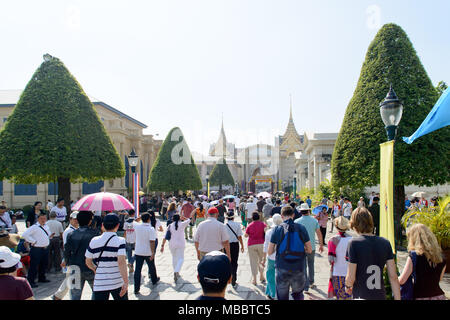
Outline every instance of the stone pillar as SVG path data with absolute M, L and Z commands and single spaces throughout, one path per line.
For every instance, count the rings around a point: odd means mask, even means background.
M 313 168 L 311 164 L 311 161 L 308 157 L 308 164 L 307 162 L 308 168 L 308 188 L 312 188 L 313 186 Z
M 317 160 L 316 161 L 316 156 L 314 156 L 314 186 L 315 190 L 319 185 L 320 183 L 319 176 L 320 178 L 319 169 L 319 164 Z

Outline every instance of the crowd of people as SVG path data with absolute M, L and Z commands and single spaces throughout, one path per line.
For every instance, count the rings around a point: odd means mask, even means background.
M 439 285 L 445 271 L 445 263 L 440 246 L 432 232 L 425 225 L 415 224 L 407 232 L 409 255 L 401 275 L 397 275 L 393 251 L 389 241 L 379 236 L 379 195 L 372 193 L 367 206 L 362 197 L 354 209 L 348 197 L 342 196 L 333 200 L 325 198 L 313 208 L 311 197 L 306 197 L 303 202 L 299 197 L 275 196 L 266 198 L 247 195 L 241 197 L 229 196 L 216 199 L 201 195 L 153 197 L 139 214 L 132 210 L 113 212 L 68 211 L 61 198 L 55 204 L 47 203 L 45 212 L 40 202 L 36 202 L 26 218 L 26 230 L 20 237 L 4 204 L 0 206 L 1 245 L 0 250 L 0 299 L 33 299 L 33 289 L 50 281 L 47 276 L 49 272 L 65 272 L 65 279 L 53 296 L 53 300 L 61 300 L 69 293 L 72 300 L 80 300 L 86 282 L 92 288 L 92 300 L 107 300 L 111 296 L 116 300 L 128 300 L 129 276 L 133 274 L 135 296 L 140 295 L 143 263 L 148 266 L 148 275 L 153 288 L 160 283 L 155 258 L 157 250 L 164 255 L 167 243 L 172 260 L 173 279 L 176 284 L 181 277 L 186 245 L 189 241 L 195 246 L 198 262 L 198 278 L 202 288 L 200 299 L 224 299 L 227 285 L 238 286 L 238 257 L 247 251 L 251 272 L 251 284 L 265 286 L 265 294 L 269 300 L 301 300 L 315 288 L 315 257 L 326 250 L 330 267 L 328 297 L 341 300 L 358 299 L 387 299 L 383 272 L 386 268 L 394 299 L 446 299 Z M 331 234 L 335 228 L 337 232 L 326 241 L 328 221 L 331 220 Z M 78 283 L 74 285 L 72 276 L 77 273 Z M 163 237 L 158 249 L 158 233 Z

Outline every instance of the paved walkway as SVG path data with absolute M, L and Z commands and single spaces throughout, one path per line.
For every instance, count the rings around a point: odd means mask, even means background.
M 172 258 L 167 246 L 163 254 L 158 250 L 155 260 L 158 276 L 162 279 L 154 288 L 148 276 L 148 269 L 145 263 L 142 272 L 142 281 L 140 295 L 134 296 L 133 273 L 129 277 L 129 300 L 172 300 L 176 299 L 193 300 L 201 294 L 201 288 L 197 278 L 197 267 L 198 261 L 193 241 L 188 239 L 185 251 L 185 260 L 180 273 L 181 277 L 175 285 L 173 278 Z M 226 298 L 230 300 L 266 300 L 265 285 L 259 284 L 255 285 L 251 284 L 251 271 L 246 242 L 244 237 L 245 253 L 239 256 L 238 276 L 236 289 L 229 285 L 226 292 Z M 329 274 L 330 270 L 327 257 L 327 250 L 325 246 L 323 254 L 316 252 L 315 263 L 315 283 L 317 287 L 309 290 L 310 294 L 305 294 L 305 300 L 327 300 L 327 295 Z M 57 290 L 65 276 L 61 273 L 49 273 L 48 278 L 52 282 L 40 285 L 34 289 L 35 298 L 41 300 L 49 300 Z M 450 298 L 450 275 L 447 274 L 441 286 Z M 402 270 L 407 256 L 406 252 L 399 252 L 398 257 L 399 270 Z M 86 283 L 83 291 L 82 300 L 89 300 L 92 292 L 90 288 Z M 23 221 L 17 222 L 20 234 L 26 229 Z M 162 244 L 163 233 L 159 232 L 159 244 Z M 327 231 L 326 242 L 334 234 Z M 328 223 L 328 230 L 330 230 L 331 222 Z M 70 299 L 69 294 L 63 299 Z

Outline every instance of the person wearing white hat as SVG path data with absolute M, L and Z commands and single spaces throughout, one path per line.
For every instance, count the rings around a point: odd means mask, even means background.
M 302 216 L 294 221 L 297 223 L 303 225 L 306 229 L 308 233 L 309 237 L 311 241 L 312 251 L 311 253 L 306 253 L 305 265 L 305 269 L 306 281 L 304 291 L 305 293 L 309 293 L 309 288 L 315 288 L 314 281 L 314 271 L 315 249 L 315 234 L 319 240 L 319 252 L 322 253 L 323 251 L 323 236 L 320 230 L 320 226 L 318 220 L 310 215 L 311 209 L 307 203 L 302 203 L 300 207 L 300 212 Z
M 328 243 L 328 259 L 331 266 L 328 296 L 329 298 L 336 297 L 337 300 L 350 300 L 352 296 L 345 292 L 345 278 L 347 274 L 348 264 L 346 260 L 346 255 L 348 244 L 352 237 L 347 232 L 350 228 L 350 224 L 349 220 L 342 216 L 336 218 L 333 222 L 339 233 L 331 238 Z
M 18 254 L 12 252 L 9 248 L 5 246 L 0 246 L 0 300 L 32 300 L 34 299 L 32 290 L 28 281 L 24 278 L 20 277 L 16 277 L 12 275 L 19 268 L 21 256 Z
M 274 300 L 276 296 L 276 289 L 275 268 L 275 264 L 276 252 L 271 255 L 267 255 L 268 248 L 273 231 L 275 227 L 284 222 L 280 214 L 274 214 L 271 219 L 266 220 L 270 228 L 266 231 L 265 235 L 265 239 L 263 251 L 265 255 L 264 254 L 263 264 L 265 264 L 266 258 L 268 263 L 266 273 L 267 284 L 265 293 L 270 300 Z

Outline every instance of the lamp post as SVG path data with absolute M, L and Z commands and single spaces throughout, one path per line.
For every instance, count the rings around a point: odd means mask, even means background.
M 131 168 L 132 174 L 133 204 L 135 208 L 136 216 L 139 216 L 139 179 L 137 171 L 136 173 L 136 169 L 138 162 L 139 158 L 137 154 L 135 152 L 134 147 L 131 152 L 128 156 L 128 161 Z
M 394 140 L 397 132 L 398 125 L 402 117 L 403 107 L 391 85 L 388 93 L 384 101 L 380 103 L 380 111 L 381 117 L 384 123 L 388 138 L 388 141 Z
M 209 175 L 206 175 L 207 192 L 207 194 L 208 200 L 210 197 L 210 190 L 209 179 Z
M 396 226 L 394 217 L 395 213 L 394 196 L 394 148 L 395 139 L 397 132 L 398 126 L 402 117 L 403 110 L 403 106 L 396 94 L 391 83 L 389 91 L 383 102 L 380 103 L 380 113 L 388 138 L 388 142 L 381 144 L 380 157 L 380 230 L 380 235 L 392 240 L 395 253 L 395 240 L 399 241 L 401 236 L 400 234 L 395 235 Z
M 296 198 L 297 180 L 297 174 L 296 170 L 294 170 L 293 183 L 293 198 L 294 202 Z

